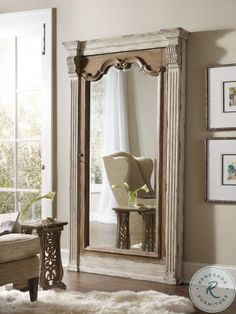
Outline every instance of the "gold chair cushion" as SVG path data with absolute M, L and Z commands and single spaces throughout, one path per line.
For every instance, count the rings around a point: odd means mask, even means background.
M 33 256 L 34 255 L 40 253 L 40 242 L 38 236 L 26 234 L 15 233 L 11 233 L 11 234 L 2 235 L 0 238 L 0 263 L 3 263 L 11 261 L 18 260 Z

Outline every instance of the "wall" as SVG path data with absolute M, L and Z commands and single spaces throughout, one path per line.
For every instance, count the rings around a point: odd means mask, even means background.
M 157 116 L 157 105 L 158 101 L 157 90 L 158 78 L 145 75 L 143 72 L 139 70 L 137 66 L 133 66 L 131 70 L 127 72 L 128 103 L 128 119 L 129 133 L 130 153 L 138 157 L 139 156 L 148 157 L 154 160 L 156 156 L 157 142 L 156 130 Z
M 206 132 L 205 121 L 205 96 L 204 69 L 206 65 L 218 63 L 220 64 L 236 62 L 236 21 L 235 17 L 236 7 L 236 2 L 232 0 L 225 2 L 221 0 L 175 0 L 112 0 L 88 0 L 84 1 L 80 0 L 23 0 L 19 1 L 11 0 L 0 0 L 0 13 L 51 7 L 57 7 L 57 140 L 58 218 L 69 220 L 69 150 L 70 88 L 66 65 L 66 52 L 61 42 L 79 39 L 83 40 L 128 34 L 156 31 L 160 29 L 181 26 L 192 33 L 188 45 L 187 97 L 186 152 L 186 174 L 185 197 L 184 230 L 184 260 L 188 261 L 236 265 L 236 252 L 233 241 L 235 237 L 236 205 L 222 205 L 208 204 L 204 202 L 204 138 L 213 134 Z M 68 244 L 68 227 L 63 234 L 62 247 L 66 248 Z M 236 132 L 227 132 L 231 136 L 236 136 Z M 217 135 L 223 136 L 226 134 L 218 131 Z

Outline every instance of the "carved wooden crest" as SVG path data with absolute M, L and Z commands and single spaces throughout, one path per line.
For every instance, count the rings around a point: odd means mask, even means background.
M 110 59 L 103 63 L 98 71 L 93 75 L 92 73 L 88 73 L 85 71 L 80 74 L 85 80 L 90 81 L 96 81 L 100 79 L 104 74 L 106 74 L 110 67 L 113 66 L 118 70 L 129 70 L 133 64 L 137 66 L 142 71 L 146 74 L 150 76 L 157 76 L 161 73 L 165 71 L 165 67 L 161 66 L 154 69 L 151 66 L 147 65 L 143 59 L 133 56 L 135 57 L 129 57 L 122 59 L 114 58 Z

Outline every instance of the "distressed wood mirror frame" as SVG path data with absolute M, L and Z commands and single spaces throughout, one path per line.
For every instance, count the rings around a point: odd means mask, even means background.
M 184 166 L 185 144 L 185 84 L 186 62 L 186 44 L 188 33 L 181 28 L 177 28 L 148 34 L 134 35 L 98 40 L 68 42 L 64 44 L 69 53 L 67 60 L 68 70 L 71 81 L 71 132 L 70 173 L 70 239 L 69 266 L 70 270 L 87 272 L 176 284 L 182 282 L 183 219 Z M 158 247 L 156 255 L 143 255 L 132 254 L 126 250 L 102 250 L 88 246 L 89 241 L 88 237 L 89 223 L 88 212 L 89 174 L 89 150 L 88 146 L 89 136 L 89 86 L 88 82 L 99 79 L 113 65 L 120 69 L 128 68 L 131 64 L 135 64 L 144 72 L 149 75 L 160 75 L 160 114 L 157 123 L 161 130 L 158 135 L 158 142 L 161 152 L 157 157 L 157 176 L 160 182 L 157 194 L 161 210 L 157 211 L 157 223 Z

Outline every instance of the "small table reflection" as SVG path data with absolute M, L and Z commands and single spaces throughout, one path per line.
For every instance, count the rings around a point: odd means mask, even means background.
M 148 251 L 152 252 L 155 248 L 155 225 L 156 207 L 118 207 L 112 209 L 116 212 L 117 218 L 117 229 L 116 244 L 116 248 L 123 249 L 130 249 L 130 239 L 129 222 L 130 212 L 136 212 L 142 216 L 142 244 L 141 249 L 144 251 Z

